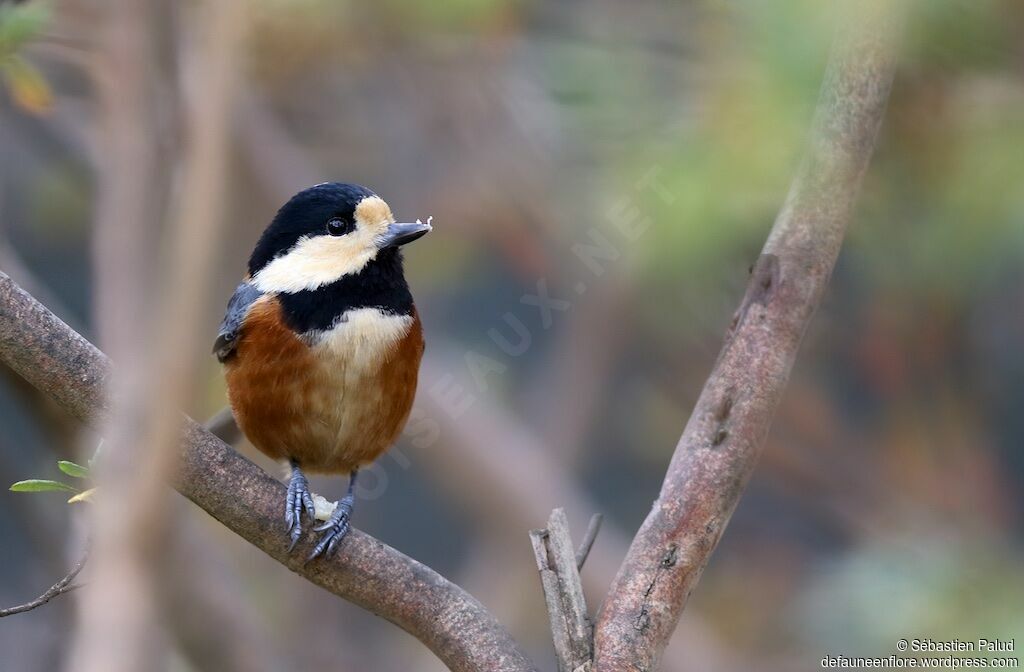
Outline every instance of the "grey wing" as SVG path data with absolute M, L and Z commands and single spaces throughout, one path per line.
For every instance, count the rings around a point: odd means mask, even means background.
M 219 361 L 223 363 L 231 356 L 235 349 L 242 324 L 252 305 L 263 293 L 251 284 L 243 282 L 237 288 L 229 301 L 225 315 L 221 323 L 216 340 L 214 344 L 213 351 Z

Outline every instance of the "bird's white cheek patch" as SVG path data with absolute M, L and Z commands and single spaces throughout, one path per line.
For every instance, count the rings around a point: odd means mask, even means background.
M 303 238 L 287 253 L 271 261 L 252 278 L 251 283 L 264 293 L 294 293 L 306 290 L 313 290 L 336 281 L 347 275 L 357 273 L 372 259 L 376 251 L 372 236 L 358 229 L 347 235 L 338 237 L 326 235 Z

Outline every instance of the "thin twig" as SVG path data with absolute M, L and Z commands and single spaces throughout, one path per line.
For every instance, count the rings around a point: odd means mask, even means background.
M 581 571 L 584 565 L 599 532 L 603 521 L 603 515 L 599 513 L 595 513 L 592 517 L 589 523 L 583 539 L 575 554 L 577 569 Z
M 83 569 L 88 559 L 88 549 L 85 549 L 80 557 L 68 574 L 61 579 L 36 599 L 24 604 L 0 610 L 0 618 L 32 610 L 45 604 L 56 597 L 80 588 L 83 584 L 73 584 L 72 582 Z
M 827 67 L 809 149 L 753 272 L 746 294 L 728 330 L 722 350 L 674 453 L 657 501 L 638 532 L 603 605 L 595 629 L 595 672 L 620 672 L 656 669 L 690 594 L 718 542 L 750 476 L 785 387 L 802 338 L 831 274 L 883 117 L 894 72 L 893 34 L 898 17 L 891 15 L 888 0 L 850 3 L 855 14 L 845 23 Z
M 579 672 L 588 669 L 592 658 L 592 625 L 588 615 L 566 516 L 563 509 L 559 508 L 550 513 L 547 529 L 531 530 L 530 536 L 540 576 L 550 621 L 553 641 L 560 672 Z

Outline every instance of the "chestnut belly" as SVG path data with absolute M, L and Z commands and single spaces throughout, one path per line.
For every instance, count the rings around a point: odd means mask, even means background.
M 275 460 L 293 459 L 309 472 L 345 473 L 373 461 L 395 441 L 406 422 L 415 394 L 419 364 L 423 349 L 422 331 L 417 317 L 384 315 L 374 309 L 351 310 L 344 321 L 327 333 L 299 338 L 277 319 L 263 321 L 255 309 L 246 322 L 236 355 L 226 366 L 229 399 L 240 427 L 256 448 Z M 276 302 L 269 302 L 269 306 L 261 309 L 275 317 Z

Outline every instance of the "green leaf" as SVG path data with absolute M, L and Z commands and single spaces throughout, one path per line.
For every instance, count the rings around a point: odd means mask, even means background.
M 78 489 L 64 483 L 43 479 L 30 479 L 17 482 L 10 487 L 10 490 L 16 492 L 41 492 L 52 491 L 79 492 Z
M 75 478 L 88 478 L 90 475 L 89 469 L 86 467 L 70 461 L 62 460 L 57 463 L 60 470 L 64 473 Z

